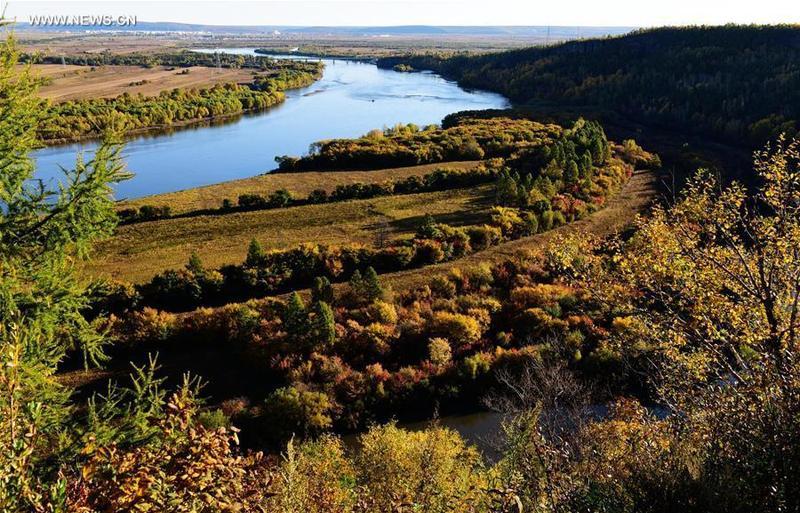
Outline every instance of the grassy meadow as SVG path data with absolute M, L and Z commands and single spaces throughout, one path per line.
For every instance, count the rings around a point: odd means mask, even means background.
M 37 64 L 33 66 L 34 73 L 43 79 L 44 83 L 39 92 L 40 96 L 50 99 L 55 102 L 101 98 L 114 98 L 125 93 L 132 95 L 156 96 L 163 91 L 169 91 L 174 89 L 207 88 L 216 84 L 235 83 L 249 83 L 260 74 L 250 69 L 216 68 L 197 66 L 177 69 L 171 66 L 156 66 L 149 68 L 138 66 L 111 65 L 95 67 L 89 66 L 49 64 Z
M 410 176 L 422 176 L 439 168 L 456 169 L 472 169 L 479 163 L 475 161 L 464 161 L 364 171 L 315 171 L 300 173 L 281 173 L 267 174 L 200 187 L 128 200 L 119 202 L 120 208 L 136 208 L 146 205 L 161 206 L 168 205 L 173 215 L 199 210 L 219 208 L 223 199 L 230 199 L 234 204 L 240 194 L 259 194 L 264 196 L 281 189 L 286 189 L 295 197 L 304 198 L 313 190 L 322 189 L 329 193 L 339 185 L 345 185 L 359 182 L 365 184 L 381 183 L 393 180 L 401 180 Z
M 478 223 L 487 219 L 494 191 L 490 184 L 479 187 L 408 195 L 403 195 L 267 210 L 167 219 L 120 226 L 112 238 L 100 245 L 95 258 L 87 270 L 92 275 L 108 276 L 127 281 L 141 282 L 166 269 L 183 267 L 194 250 L 209 267 L 241 262 L 246 254 L 248 244 L 254 237 L 267 249 L 287 248 L 306 242 L 333 244 L 355 243 L 374 244 L 382 237 L 397 238 L 413 234 L 426 214 L 431 214 L 439 221 L 456 225 Z M 300 184 L 311 172 L 292 175 L 275 175 L 276 178 L 291 178 Z

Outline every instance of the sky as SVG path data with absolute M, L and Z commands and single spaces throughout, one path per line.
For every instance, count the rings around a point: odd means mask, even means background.
M 6 7 L 6 16 L 25 22 L 32 15 L 133 15 L 140 21 L 164 21 L 221 25 L 356 26 L 437 25 L 542 25 L 565 26 L 629 26 L 646 27 L 668 25 L 743 23 L 800 23 L 800 0 L 763 0 L 757 1 L 725 0 L 543 0 L 363 0 L 359 1 L 327 0 L 291 0 L 275 1 L 253 0 L 228 0 L 206 1 L 182 0 L 154 1 L 108 0 L 75 1 L 71 0 L 0 0 Z

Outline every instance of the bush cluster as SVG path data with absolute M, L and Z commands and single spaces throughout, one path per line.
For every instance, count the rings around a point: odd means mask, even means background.
M 117 211 L 117 215 L 121 224 L 129 224 L 135 222 L 141 222 L 169 218 L 171 215 L 171 207 L 167 205 L 158 206 L 148 205 L 143 205 L 137 208 L 126 208 Z
M 539 123 L 531 120 L 502 117 L 481 118 L 464 116 L 447 128 L 434 125 L 421 128 L 413 124 L 397 126 L 383 130 L 374 130 L 359 139 L 337 139 L 317 142 L 311 146 L 309 155 L 300 158 L 292 157 L 277 157 L 278 171 L 287 172 L 320 169 L 375 169 L 452 161 L 477 160 L 496 157 L 509 158 L 519 153 L 550 145 L 563 135 L 563 129 L 556 125 Z

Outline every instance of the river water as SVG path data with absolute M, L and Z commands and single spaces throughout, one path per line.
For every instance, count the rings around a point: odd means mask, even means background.
M 392 126 L 398 123 L 414 123 L 420 125 L 439 123 L 446 114 L 458 111 L 507 107 L 507 99 L 494 93 L 463 90 L 455 83 L 432 73 L 405 73 L 379 69 L 374 64 L 343 60 L 322 59 L 325 65 L 323 77 L 309 87 L 289 91 L 285 102 L 266 111 L 242 116 L 219 123 L 178 128 L 168 132 L 136 136 L 128 140 L 124 153 L 128 167 L 136 177 L 116 186 L 117 199 L 131 198 L 185 189 L 259 174 L 274 169 L 276 156 L 306 154 L 311 143 L 323 139 L 360 136 L 372 129 Z M 84 150 L 89 157 L 97 142 L 90 141 L 40 149 L 32 154 L 37 163 L 37 177 L 51 181 L 61 177 L 60 166 L 71 167 L 78 153 Z M 253 49 L 222 49 L 227 53 L 254 53 Z

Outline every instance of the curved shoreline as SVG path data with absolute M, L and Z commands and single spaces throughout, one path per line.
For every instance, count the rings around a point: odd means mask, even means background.
M 184 121 L 166 126 L 151 126 L 128 131 L 125 135 L 128 168 L 136 172 L 136 177 L 115 187 L 117 198 L 132 199 L 255 176 L 275 168 L 274 157 L 286 155 L 304 155 L 312 142 L 333 138 L 358 137 L 377 127 L 399 123 L 436 124 L 449 114 L 465 110 L 501 108 L 508 104 L 506 99 L 494 93 L 464 91 L 453 82 L 431 77 L 410 78 L 405 74 L 386 72 L 371 64 L 325 60 L 326 66 L 322 77 L 309 87 L 286 91 L 287 99 L 267 109 Z M 41 177 L 47 180 L 60 180 L 60 164 L 74 162 L 75 154 L 83 150 L 90 152 L 96 146 L 98 137 L 87 136 L 78 138 L 51 139 L 33 154 Z M 323 87 L 327 94 L 304 95 L 306 91 Z M 406 97 L 408 91 L 424 93 L 423 97 Z M 348 115 L 330 117 L 335 108 Z M 243 48 L 237 51 L 251 53 L 253 49 Z
M 154 125 L 132 129 L 124 132 L 123 136 L 127 138 L 150 133 L 157 135 L 168 132 L 173 128 L 177 129 L 186 128 L 216 121 L 221 121 L 244 115 L 265 112 L 286 102 L 286 92 L 297 90 L 309 87 L 321 80 L 324 72 L 312 76 L 312 81 L 297 86 L 279 90 L 282 95 L 281 100 L 262 108 L 255 108 L 245 109 L 235 112 L 177 121 L 169 124 Z M 57 147 L 87 141 L 102 141 L 102 134 L 87 134 L 73 137 L 41 140 L 42 148 Z
M 156 135 L 168 134 L 172 129 L 190 128 L 193 126 L 201 126 L 208 123 L 209 125 L 216 121 L 223 121 L 249 114 L 265 112 L 275 107 L 282 105 L 286 100 L 285 96 L 284 99 L 265 108 L 261 109 L 245 109 L 238 112 L 180 121 L 167 125 L 156 125 L 145 127 L 141 127 L 124 132 L 123 137 L 128 138 L 149 134 Z M 96 134 L 70 138 L 52 139 L 41 141 L 43 143 L 40 149 L 49 148 L 53 148 L 83 142 L 92 141 L 96 142 L 102 140 L 102 135 Z M 299 89 L 313 85 L 311 84 L 299 87 L 293 89 Z

